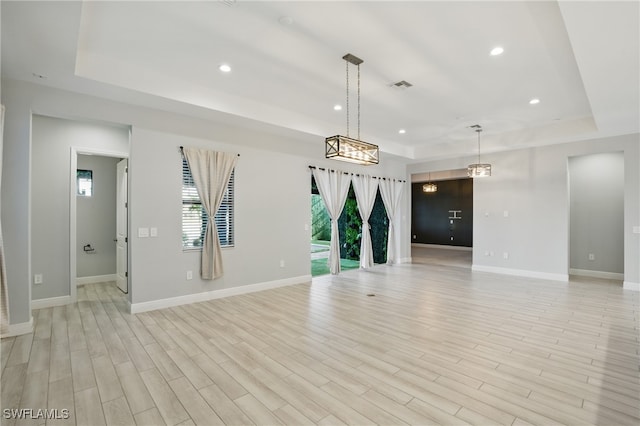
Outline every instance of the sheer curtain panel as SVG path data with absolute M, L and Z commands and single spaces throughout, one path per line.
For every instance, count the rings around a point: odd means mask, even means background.
M 404 187 L 404 183 L 400 181 L 388 179 L 384 179 L 379 183 L 382 197 L 389 220 L 389 227 L 387 247 L 387 264 L 393 264 L 397 262 L 397 256 L 396 237 L 395 224 L 398 210 L 400 205 L 400 201 Z
M 201 278 L 207 280 L 213 280 L 223 275 L 223 268 L 220 244 L 217 229 L 215 225 L 215 215 L 220 206 L 232 172 L 237 162 L 238 155 L 236 154 L 184 147 L 183 151 L 204 209 L 209 217 L 202 247 L 201 268 Z
M 1 304 L 0 306 L 0 335 L 4 335 L 8 333 L 9 323 L 9 312 L 8 289 L 6 269 L 4 254 L 2 231 L 2 225 L 0 220 L 0 293 Z M 2 166 L 3 140 L 4 119 L 5 107 L 0 104 L 0 184 L 1 186 Z
M 378 179 L 367 175 L 353 175 L 352 180 L 359 212 L 362 219 L 362 233 L 360 251 L 360 268 L 368 268 L 374 265 L 372 244 L 369 220 L 376 198 L 378 187 Z
M 313 174 L 319 192 L 325 204 L 331 220 L 331 238 L 328 262 L 331 274 L 338 274 L 340 269 L 339 232 L 337 222 L 342 211 L 347 197 L 349 186 L 351 180 L 349 175 L 339 171 L 324 170 L 315 168 Z

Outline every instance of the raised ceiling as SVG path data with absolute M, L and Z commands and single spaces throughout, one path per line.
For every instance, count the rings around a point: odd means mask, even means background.
M 213 117 L 218 114 L 251 120 L 251 125 L 277 126 L 323 137 L 346 132 L 345 53 L 351 53 L 365 60 L 361 67 L 362 139 L 379 144 L 382 151 L 415 162 L 475 153 L 475 134 L 468 126 L 483 125 L 483 152 L 495 151 L 639 132 L 639 2 L 571 2 L 537 1 L 520 2 L 396 1 L 158 1 L 23 2 L 2 1 L 2 72 L 4 76 L 138 104 L 162 103 L 162 108 L 180 111 L 187 105 Z M 355 131 L 355 86 L 351 86 L 351 132 Z M 496 46 L 503 46 L 504 54 L 493 57 L 488 53 Z M 404 79 L 413 85 L 408 88 L 398 88 L 393 84 Z M 220 72 L 220 64 L 231 65 L 231 73 Z M 533 97 L 541 100 L 536 106 L 529 103 Z M 334 111 L 335 104 L 343 105 L 343 111 Z

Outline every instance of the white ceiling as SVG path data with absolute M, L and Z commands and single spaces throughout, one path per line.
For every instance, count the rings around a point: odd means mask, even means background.
M 412 162 L 471 154 L 476 151 L 476 134 L 467 126 L 481 124 L 483 152 L 543 145 L 640 131 L 639 2 L 471 1 L 199 1 L 14 2 L 2 0 L 2 76 L 133 103 L 178 111 L 196 111 L 199 116 L 245 122 L 252 126 L 277 126 L 323 137 L 346 133 L 346 110 L 334 111 L 334 104 L 346 105 L 345 54 L 349 52 L 365 60 L 361 67 L 361 139 L 379 144 L 381 150 Z M 356 68 L 351 66 L 351 136 L 356 136 Z M 225 75 L 217 69 L 222 62 L 231 65 L 233 71 Z M 504 46 L 504 55 L 490 57 L 492 47 Z M 392 85 L 403 79 L 414 85 L 402 90 Z M 529 105 L 531 98 L 540 98 L 540 104 Z

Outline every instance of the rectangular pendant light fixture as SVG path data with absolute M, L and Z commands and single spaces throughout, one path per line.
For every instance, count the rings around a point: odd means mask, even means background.
M 325 139 L 325 157 L 364 165 L 379 164 L 379 150 L 377 145 L 372 144 L 359 140 L 340 135 L 336 135 Z
M 379 149 L 377 145 L 365 142 L 360 139 L 360 65 L 363 60 L 351 54 L 346 54 L 343 58 L 346 62 L 347 109 L 347 136 L 337 135 L 325 138 L 325 157 L 327 158 L 350 162 L 364 165 L 379 164 Z M 358 139 L 349 137 L 349 64 L 357 66 L 358 72 L 358 100 L 357 104 L 358 108 L 357 114 L 358 120 Z

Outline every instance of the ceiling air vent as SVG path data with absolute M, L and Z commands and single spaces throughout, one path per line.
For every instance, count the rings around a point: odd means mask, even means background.
M 412 84 L 404 80 L 402 80 L 400 81 L 393 84 L 393 85 L 398 88 L 407 88 L 412 87 Z
M 229 7 L 233 6 L 236 2 L 236 0 L 219 0 L 220 3 L 226 6 L 230 6 Z

